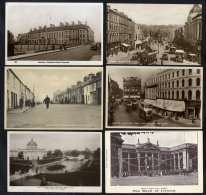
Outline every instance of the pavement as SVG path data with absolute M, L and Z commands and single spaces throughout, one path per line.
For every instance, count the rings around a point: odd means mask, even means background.
M 150 120 L 148 121 L 143 118 L 139 116 L 139 110 L 133 110 L 130 113 L 126 112 L 126 107 L 125 105 L 121 105 L 120 104 L 119 109 L 117 109 L 114 115 L 114 121 L 112 125 L 113 126 L 138 126 L 153 127 L 157 127 L 157 125 L 155 123 L 156 120 L 159 125 L 159 127 L 200 127 L 200 120 L 196 120 L 195 124 L 192 124 L 192 121 L 188 119 L 182 118 L 179 117 L 179 120 L 175 120 L 175 118 L 174 117 L 170 118 L 163 116 L 159 113 L 156 113 L 154 110 L 152 120 Z
M 15 56 L 9 57 L 8 60 L 22 60 L 27 61 L 25 60 L 32 61 L 53 61 L 57 60 L 62 61 L 88 61 L 94 56 L 95 59 L 100 58 L 96 56 L 98 56 L 100 55 L 101 58 L 101 51 L 97 50 L 92 50 L 90 49 L 90 45 L 83 45 L 74 47 L 70 48 L 67 48 L 67 50 L 58 50 L 60 49 L 55 50 L 39 52 L 35 53 L 31 53 Z
M 33 108 L 29 107 L 25 107 L 25 105 L 22 109 L 18 108 L 12 109 L 8 111 L 7 110 L 7 114 L 17 114 L 24 113 L 30 110 L 31 109 Z
M 96 55 L 92 56 L 93 57 L 89 60 L 92 61 L 101 61 L 101 55 Z
M 180 185 L 197 185 L 198 183 L 198 173 L 191 173 L 191 175 L 177 175 L 159 176 L 152 177 L 144 176 L 134 176 L 115 178 L 111 178 L 111 185 L 114 186 L 139 186 L 137 185 L 146 186 L 161 186 Z
M 51 128 L 56 128 L 60 129 L 71 128 L 97 128 L 97 129 L 101 128 L 101 105 L 95 105 L 73 104 L 50 104 L 49 110 L 45 108 L 47 107 L 43 104 L 38 105 L 26 112 L 14 114 L 7 113 L 7 117 L 6 124 L 7 128 Z

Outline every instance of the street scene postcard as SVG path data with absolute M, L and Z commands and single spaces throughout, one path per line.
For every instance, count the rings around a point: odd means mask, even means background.
M 21 3 L 6 3 L 6 10 L 5 47 L 6 55 L 5 57 L 7 65 L 103 65 L 103 56 L 102 58 L 103 51 L 102 47 L 103 35 L 103 3 Z
M 134 128 L 176 128 L 201 129 L 202 125 L 203 75 L 202 67 L 175 67 L 171 68 L 167 67 L 157 66 L 150 67 L 146 66 L 142 67 L 128 66 L 127 67 L 121 66 L 108 66 L 106 76 L 107 83 L 106 94 L 106 125 L 110 128 L 119 128 L 123 127 Z
M 122 4 L 118 3 L 112 4 L 108 3 L 107 6 L 107 34 L 106 51 L 108 64 L 122 64 L 147 65 L 201 65 L 201 55 L 202 33 L 202 5 L 198 4 Z
M 102 93 L 103 78 L 102 67 L 68 67 L 56 68 L 52 67 L 42 68 L 32 67 L 28 68 L 22 67 L 12 67 L 6 66 L 5 71 L 5 129 L 50 129 L 72 129 L 83 130 L 81 129 L 90 130 L 102 130 L 102 120 L 103 116 L 102 101 L 103 94 Z
M 101 133 L 99 132 L 60 132 L 62 133 L 54 132 L 23 132 L 9 132 L 7 140 L 8 146 L 8 170 L 8 175 L 7 179 L 8 183 L 8 191 L 11 192 L 101 192 L 101 187 L 102 183 L 101 179 L 102 161 L 102 151 L 101 144 L 102 146 Z
M 106 153 L 105 151 L 106 159 L 106 192 L 111 193 L 158 193 L 156 194 L 165 193 L 203 193 L 203 142 L 202 131 L 141 131 L 122 131 L 107 131 L 105 137 L 106 143 Z

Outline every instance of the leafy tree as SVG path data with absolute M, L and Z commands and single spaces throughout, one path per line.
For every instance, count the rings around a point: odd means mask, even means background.
M 56 149 L 53 153 L 53 157 L 62 157 L 63 156 L 63 152 L 59 149 Z
M 97 148 L 94 152 L 94 157 L 96 158 L 100 158 L 100 148 Z
M 24 154 L 23 151 L 20 151 L 18 154 L 18 158 L 21 160 L 25 159 L 24 158 Z
M 47 153 L 47 157 L 50 158 L 52 158 L 52 151 L 48 151 Z

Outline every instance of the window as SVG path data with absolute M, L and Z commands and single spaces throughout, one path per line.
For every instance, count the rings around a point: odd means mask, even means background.
M 190 89 L 188 92 L 188 100 L 192 100 L 192 91 Z
M 196 81 L 196 86 L 200 86 L 200 78 L 197 78 Z
M 200 100 L 200 91 L 198 89 L 196 92 L 196 100 Z
M 188 81 L 188 86 L 192 86 L 192 80 L 191 77 Z
M 186 92 L 182 91 L 182 100 L 186 99 L 185 98 L 185 93 Z
M 179 100 L 179 91 L 177 91 L 176 94 L 176 99 Z
M 168 88 L 170 88 L 170 81 L 168 84 Z
M 185 80 L 183 78 L 182 83 L 182 87 L 186 86 L 185 85 Z
M 197 69 L 197 74 L 200 74 L 200 69 Z
M 183 68 L 182 72 L 182 76 L 185 76 L 185 70 Z
M 179 71 L 177 71 L 177 77 L 179 77 Z
M 172 88 L 174 88 L 174 81 L 172 81 Z
M 192 75 L 192 69 L 189 69 L 189 75 Z
M 179 87 L 179 81 L 177 79 L 177 87 Z
M 170 90 L 168 93 L 168 99 L 170 99 Z
M 174 91 L 172 91 L 172 99 L 174 99 Z
M 174 79 L 174 73 L 173 71 L 172 76 Z

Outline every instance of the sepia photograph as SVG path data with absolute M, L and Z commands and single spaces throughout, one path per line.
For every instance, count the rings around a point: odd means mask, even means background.
M 203 188 L 203 169 L 202 158 L 202 132 L 200 131 L 147 131 L 148 132 L 140 131 L 123 131 L 117 132 L 111 131 L 113 132 L 106 132 L 106 150 L 107 160 L 106 164 L 107 192 L 111 192 L 116 193 L 121 192 L 128 193 L 132 192 L 147 193 L 173 193 L 184 192 L 193 193 L 202 192 Z
M 107 78 L 106 117 L 106 125 L 110 128 L 119 128 L 123 127 L 136 128 L 179 128 L 200 129 L 202 126 L 202 99 L 203 94 L 202 90 L 203 84 L 203 75 L 202 68 L 187 67 L 182 68 L 154 67 L 115 66 L 111 67 L 107 67 L 107 73 L 106 80 Z
M 108 64 L 119 64 L 148 65 L 201 65 L 201 54 L 202 32 L 202 5 L 198 4 L 125 4 L 116 3 L 110 4 L 107 4 L 107 39 L 106 46 L 107 60 Z
M 5 129 L 63 129 L 77 129 L 89 130 L 93 129 L 100 130 L 102 129 L 102 119 L 103 113 L 102 105 L 103 75 L 101 67 L 85 67 L 53 68 L 21 67 L 5 67 Z
M 8 132 L 8 191 L 13 192 L 89 192 L 101 192 L 101 133 L 87 132 L 78 132 L 80 133 L 72 132 L 51 133 L 45 132 Z
M 6 28 L 5 32 L 6 38 L 6 65 L 43 65 L 47 64 L 52 65 L 103 65 L 102 49 L 103 33 L 103 3 L 18 3 L 10 3 L 6 2 Z

